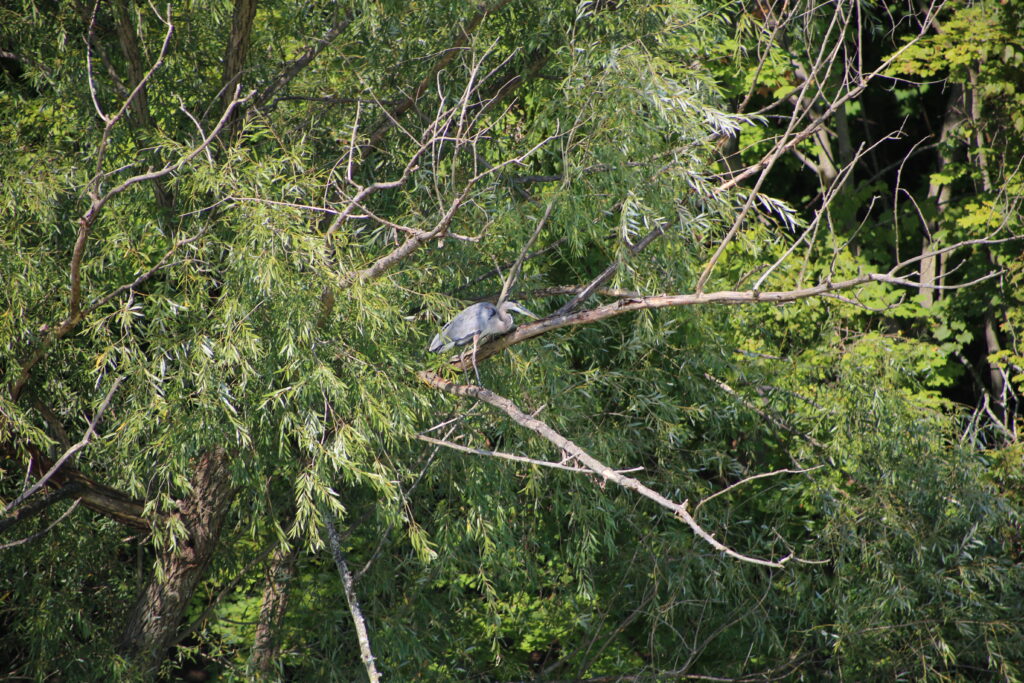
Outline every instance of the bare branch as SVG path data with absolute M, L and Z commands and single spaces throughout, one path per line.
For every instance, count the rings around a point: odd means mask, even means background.
M 82 488 L 78 483 L 72 482 L 55 490 L 48 495 L 31 503 L 24 505 L 13 511 L 5 518 L 0 520 L 0 535 L 17 524 L 39 514 L 58 502 L 65 499 L 76 495 Z
M 471 185 L 467 185 L 462 192 L 451 204 L 448 209 L 432 230 L 412 235 L 405 240 L 401 245 L 377 260 L 370 266 L 364 269 L 347 273 L 340 284 L 340 288 L 346 288 L 358 282 L 363 282 L 377 277 L 415 251 L 421 245 L 430 240 L 443 235 L 458 209 L 464 202 L 468 196 Z
M 687 502 L 676 503 L 634 479 L 624 475 L 598 461 L 573 442 L 559 434 L 545 423 L 522 411 L 509 400 L 483 387 L 453 384 L 430 372 L 420 371 L 417 376 L 428 385 L 455 395 L 475 398 L 503 412 L 518 424 L 538 434 L 574 459 L 589 471 L 607 481 L 633 491 L 671 511 L 689 526 L 696 535 L 717 550 L 734 559 L 758 565 L 779 568 L 783 567 L 793 556 L 787 556 L 777 561 L 766 560 L 741 554 L 721 543 L 699 525 L 689 511 Z
M 504 283 L 497 302 L 499 305 L 507 299 L 511 287 L 515 281 L 528 252 L 548 220 L 554 205 L 554 200 L 550 200 L 542 217 L 537 224 L 533 232 L 521 250 Z
M 810 468 L 794 469 L 786 468 L 757 474 L 744 478 L 709 496 L 700 501 L 694 508 L 693 513 L 696 514 L 701 507 L 715 498 L 729 492 L 734 489 L 740 486 L 755 480 L 776 476 L 783 474 L 803 474 L 811 472 L 826 466 L 822 464 Z
M 335 524 L 335 520 L 332 512 L 325 511 L 323 518 L 333 558 L 341 578 L 344 591 L 356 632 L 360 650 L 360 654 L 369 679 L 371 683 L 379 683 L 381 677 L 376 668 L 375 659 L 370 646 L 370 642 L 365 620 L 359 605 L 358 598 L 355 592 L 353 577 L 348 567 L 341 544 L 341 539 Z
M 80 499 L 74 501 L 55 521 L 42 530 L 20 539 L 0 545 L 0 551 L 8 549 L 30 542 L 47 534 L 61 522 L 65 519 L 77 508 L 81 501 Z
M 100 119 L 106 122 L 107 118 L 99 103 L 94 79 L 92 69 L 92 51 L 91 53 L 92 40 L 95 30 L 95 20 L 99 5 L 99 0 L 95 1 L 89 20 L 87 34 L 85 39 L 86 47 L 86 61 L 87 81 L 90 91 L 90 96 L 95 110 Z
M 566 315 L 572 312 L 587 300 L 609 280 L 613 277 L 622 264 L 618 262 L 613 262 L 600 274 L 584 287 L 568 302 L 558 309 L 555 315 Z M 629 247 L 630 254 L 635 255 L 641 252 L 653 241 L 664 234 L 664 227 L 659 225 L 637 243 Z
M 510 267 L 512 265 L 506 262 L 506 264 L 492 269 L 453 289 L 448 292 L 448 296 L 453 296 L 459 292 L 483 281 L 495 275 L 500 275 L 503 270 Z M 560 237 L 549 245 L 532 253 L 527 254 L 524 260 L 529 260 L 546 254 L 556 249 L 567 241 L 566 237 Z M 527 298 L 532 295 L 528 295 Z
M 153 267 L 141 274 L 131 282 L 120 286 L 93 301 L 84 311 L 84 315 L 88 315 L 123 293 L 134 289 L 144 282 L 148 280 L 167 265 L 171 257 L 180 247 L 194 242 L 200 238 L 212 227 L 208 224 L 191 237 L 178 239 Z
M 41 489 L 71 457 L 84 448 L 91 442 L 96 427 L 110 403 L 115 392 L 123 381 L 125 377 L 118 377 L 113 383 L 94 416 L 81 440 L 69 448 L 65 452 L 34 485 L 20 495 L 13 501 L 5 507 L 4 513 L 8 514 L 23 502 Z
M 508 334 L 480 346 L 475 356 L 477 363 L 513 345 L 553 330 L 576 325 L 590 324 L 605 319 L 641 310 L 680 306 L 711 304 L 737 305 L 742 304 L 782 304 L 851 289 L 874 282 L 884 283 L 917 289 L 922 286 L 919 281 L 895 274 L 928 255 L 926 254 L 907 259 L 897 264 L 887 273 L 866 273 L 840 281 L 825 281 L 810 287 L 778 291 L 763 291 L 751 290 L 651 296 L 624 299 L 588 310 L 568 315 L 554 314 L 541 320 L 520 326 Z M 1024 239 L 1024 235 L 1005 238 L 969 240 L 938 250 L 934 253 L 943 253 L 981 244 L 996 244 Z M 976 279 L 956 285 L 931 285 L 936 289 L 955 289 L 964 288 L 1001 275 L 1003 271 L 994 271 Z M 462 372 L 470 368 L 469 362 L 453 358 L 452 366 Z
M 418 434 L 415 438 L 422 441 L 454 450 L 463 452 L 492 457 L 538 466 L 574 472 L 589 472 L 590 470 L 577 467 L 571 467 L 563 464 L 545 460 L 533 459 L 504 452 L 481 449 L 467 446 L 453 442 Z M 629 472 L 643 470 L 642 466 L 617 471 L 621 472 Z

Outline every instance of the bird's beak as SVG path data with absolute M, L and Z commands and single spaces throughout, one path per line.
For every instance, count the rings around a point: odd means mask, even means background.
M 540 317 L 521 306 L 517 304 L 514 305 L 514 310 L 535 319 Z

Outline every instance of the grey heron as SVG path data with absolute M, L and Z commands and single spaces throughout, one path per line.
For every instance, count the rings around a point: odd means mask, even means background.
M 512 301 L 504 301 L 496 306 L 488 302 L 482 302 L 471 305 L 459 313 L 434 336 L 428 348 L 430 352 L 443 353 L 457 346 L 461 346 L 473 341 L 472 361 L 478 384 L 480 382 L 479 373 L 476 363 L 476 354 L 478 345 L 483 338 L 504 334 L 515 326 L 511 313 L 516 312 L 535 318 L 538 316 Z
M 513 301 L 506 301 L 496 306 L 488 302 L 482 302 L 471 305 L 456 315 L 432 340 L 429 346 L 429 352 L 443 353 L 456 346 L 464 345 L 473 342 L 477 344 L 484 338 L 503 334 L 515 327 L 511 312 L 517 312 L 537 319 L 537 316 Z

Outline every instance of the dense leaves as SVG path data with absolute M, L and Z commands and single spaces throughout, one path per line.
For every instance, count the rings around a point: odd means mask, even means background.
M 1012 4 L 951 2 L 931 12 L 842 2 L 833 8 L 801 3 L 349 3 L 39 3 L 25 0 L 0 12 L 0 261 L 3 380 L 0 407 L 3 675 L 88 680 L 206 675 L 219 679 L 360 680 L 368 675 L 324 522 L 335 519 L 377 666 L 386 680 L 556 680 L 709 676 L 730 679 L 1020 678 L 1024 653 L 1019 416 L 1022 376 L 1019 222 L 1021 138 L 1019 12 Z M 749 296 L 737 307 L 707 302 L 589 318 L 460 366 L 424 350 L 438 327 L 471 301 L 495 298 L 524 251 L 512 296 L 550 317 L 592 280 L 600 287 L 578 310 L 670 292 L 794 292 L 784 305 Z M 441 392 L 419 379 L 421 370 L 492 389 L 599 460 L 685 508 L 715 541 L 768 567 L 725 556 L 664 507 L 583 468 L 561 448 L 481 402 Z M 798 292 L 870 273 L 885 276 L 844 291 Z M 44 476 L 47 484 L 22 502 L 15 499 Z

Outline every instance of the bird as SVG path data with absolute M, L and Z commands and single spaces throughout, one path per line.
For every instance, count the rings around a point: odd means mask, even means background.
M 428 348 L 432 353 L 444 353 L 456 346 L 460 346 L 474 342 L 474 358 L 476 347 L 481 339 L 506 333 L 515 326 L 511 313 L 518 312 L 536 319 L 538 316 L 513 301 L 505 301 L 496 306 L 488 302 L 482 302 L 471 305 L 459 313 L 434 336 Z

